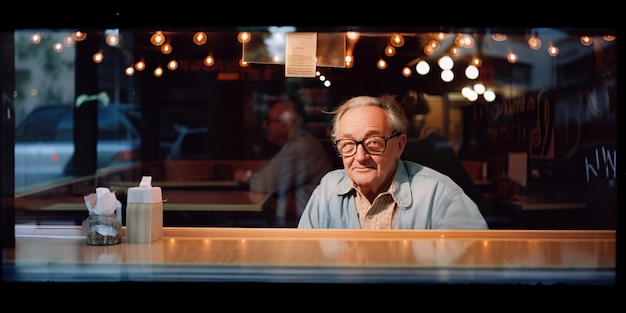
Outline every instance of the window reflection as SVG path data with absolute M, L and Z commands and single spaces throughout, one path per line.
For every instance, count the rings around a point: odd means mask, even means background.
M 460 158 L 485 162 L 489 171 L 481 190 L 493 196 L 492 182 L 508 178 L 509 152 L 527 152 L 526 184 L 516 190 L 522 194 L 587 203 L 586 210 L 547 216 L 555 223 L 535 224 L 532 218 L 525 227 L 614 228 L 617 208 L 616 146 L 617 142 L 617 37 L 614 29 L 568 29 L 532 28 L 507 32 L 485 28 L 472 33 L 423 31 L 399 32 L 387 29 L 374 32 L 357 32 L 358 36 L 347 38 L 347 31 L 318 32 L 318 71 L 330 84 L 325 85 L 317 78 L 284 78 L 284 61 L 272 59 L 272 48 L 280 50 L 271 28 L 250 29 L 251 40 L 244 44 L 237 40 L 240 29 L 202 30 L 202 44 L 193 41 L 198 29 L 159 30 L 129 29 L 117 31 L 115 45 L 106 44 L 106 30 L 20 29 L 14 32 L 15 50 L 15 189 L 17 193 L 54 185 L 61 179 L 76 179 L 69 165 L 75 137 L 87 134 L 74 129 L 72 111 L 38 110 L 52 102 L 62 102 L 71 109 L 83 83 L 89 79 L 117 105 L 133 108 L 98 110 L 97 160 L 72 160 L 76 162 L 97 162 L 97 172 L 87 175 L 90 180 L 109 169 L 120 160 L 145 163 L 164 160 L 176 146 L 177 158 L 189 160 L 264 160 L 276 152 L 259 134 L 258 121 L 262 109 L 272 98 L 286 94 L 299 99 L 307 116 L 307 128 L 323 141 L 327 139 L 328 117 L 321 113 L 354 94 L 401 94 L 416 88 L 429 97 L 433 111 L 426 122 L 449 141 Z M 450 82 L 442 81 L 438 62 L 443 56 L 453 59 Z M 164 35 L 164 41 L 173 47 L 169 55 L 151 45 L 150 39 L 158 30 Z M 404 45 L 395 47 L 394 55 L 384 54 L 393 34 L 401 34 Z M 462 93 L 463 88 L 473 88 L 479 82 L 486 92 L 467 99 Z M 180 137 L 176 125 L 208 131 Z M 424 61 L 430 72 L 407 76 L 406 69 L 414 71 Z M 106 143 L 117 145 L 117 153 L 104 157 Z M 95 64 L 91 57 L 101 50 L 103 63 Z M 54 153 L 53 144 L 66 142 L 68 146 Z M 376 64 L 382 58 L 387 63 L 386 69 L 377 69 Z M 476 69 L 469 78 L 464 73 L 469 64 Z M 34 180 L 27 177 L 29 171 L 46 178 Z M 152 75 L 155 68 L 162 68 L 162 77 Z M 131 76 L 125 72 L 129 67 L 138 69 Z M 512 53 L 517 56 L 515 63 L 506 58 Z M 211 67 L 204 64 L 207 55 L 211 56 Z M 130 174 L 119 178 L 139 181 Z M 569 224 L 558 224 L 557 220 L 572 220 Z M 61 43 L 62 49 L 54 49 L 54 43 Z M 96 188 L 92 180 L 86 188 Z M 345 65 L 346 55 L 352 60 Z M 282 31 L 298 31 L 298 27 Z

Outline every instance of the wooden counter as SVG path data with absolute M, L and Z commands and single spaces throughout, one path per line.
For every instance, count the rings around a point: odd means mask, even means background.
M 350 230 L 311 230 L 280 228 L 200 228 L 164 227 L 162 239 L 149 244 L 121 244 L 109 246 L 88 246 L 79 226 L 52 226 L 18 225 L 16 229 L 16 247 L 3 249 L 3 279 L 7 281 L 59 281 L 158 281 L 293 283 L 441 283 L 451 284 L 484 283 L 602 285 L 614 285 L 616 280 L 616 232 L 611 230 L 589 231 L 507 230 L 462 231 L 444 230 L 402 230 L 380 231 Z

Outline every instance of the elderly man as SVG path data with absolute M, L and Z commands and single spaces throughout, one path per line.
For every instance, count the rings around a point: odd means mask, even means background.
M 342 157 L 344 168 L 331 171 L 323 177 L 311 196 L 298 224 L 298 228 L 405 229 L 488 229 L 487 224 L 476 205 L 453 180 L 441 173 L 417 163 L 400 159 L 407 142 L 408 122 L 402 106 L 391 97 L 379 97 L 359 96 L 346 101 L 330 114 L 335 114 L 332 125 L 331 138 L 338 154 Z

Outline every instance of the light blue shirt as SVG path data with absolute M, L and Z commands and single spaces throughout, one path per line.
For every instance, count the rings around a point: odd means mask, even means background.
M 457 184 L 448 177 L 437 171 L 414 162 L 403 160 L 398 160 L 394 179 L 395 190 L 392 195 L 397 205 L 397 212 L 394 223 L 394 229 L 488 229 L 487 223 L 476 205 L 463 191 Z M 298 228 L 357 229 L 361 229 L 355 199 L 355 191 L 350 180 L 344 169 L 336 169 L 326 174 L 313 192 L 299 221 Z

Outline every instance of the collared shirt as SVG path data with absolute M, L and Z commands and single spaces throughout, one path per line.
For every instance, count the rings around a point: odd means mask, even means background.
M 487 223 L 476 205 L 453 180 L 441 173 L 417 163 L 403 160 L 397 160 L 396 172 L 392 183 L 394 187 L 390 194 L 396 206 L 390 228 L 397 229 L 488 229 Z M 325 175 L 313 192 L 299 221 L 298 228 L 316 228 L 359 229 L 363 228 L 359 216 L 356 201 L 356 190 L 344 169 L 338 169 L 330 172 Z
M 393 217 L 395 216 L 396 204 L 392 196 L 394 186 L 393 182 L 388 189 L 388 190 L 380 194 L 374 199 L 373 203 L 370 203 L 366 196 L 361 193 L 358 186 L 354 186 L 356 193 L 355 199 L 360 223 L 363 229 L 393 229 Z

